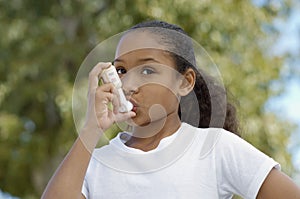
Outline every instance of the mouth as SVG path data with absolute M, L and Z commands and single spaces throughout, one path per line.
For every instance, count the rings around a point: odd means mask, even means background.
M 137 111 L 137 107 L 133 106 L 132 110 L 130 110 L 136 113 Z
M 139 107 L 138 103 L 132 98 L 130 98 L 129 101 L 131 102 L 133 106 L 132 111 L 135 112 L 136 112 L 138 107 Z

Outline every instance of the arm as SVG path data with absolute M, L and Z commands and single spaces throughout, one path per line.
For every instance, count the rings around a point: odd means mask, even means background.
M 276 169 L 272 169 L 263 183 L 258 193 L 257 198 L 260 199 L 277 199 L 275 198 L 282 199 L 300 199 L 300 188 L 296 186 L 296 185 L 288 176 L 281 172 Z
M 92 70 L 89 75 L 88 103 L 87 110 L 86 119 L 84 127 L 81 131 L 79 137 L 75 142 L 71 149 L 49 182 L 42 196 L 42 199 L 52 199 L 61 198 L 65 199 L 84 198 L 81 192 L 84 179 L 91 157 L 91 155 L 103 131 L 110 127 L 115 121 L 121 121 L 131 117 L 135 116 L 135 112 L 123 113 L 118 113 L 118 99 L 113 84 L 105 84 L 101 86 L 98 86 L 99 76 L 104 68 L 110 67 L 111 63 L 98 63 Z M 113 102 L 114 111 L 109 110 L 107 106 L 108 102 Z
M 90 152 L 86 148 L 83 142 L 78 138 L 69 152 L 57 170 L 50 181 L 45 190 L 42 197 L 44 199 L 51 198 L 85 198 L 81 193 L 82 186 L 84 178 L 91 156 Z
M 216 146 L 220 154 L 221 159 L 218 159 L 218 164 L 222 166 L 218 170 L 218 175 L 223 177 L 217 180 L 221 181 L 220 187 L 221 191 L 227 193 L 233 193 L 239 195 L 244 198 L 273 199 L 279 198 L 280 199 L 300 199 L 300 191 L 290 178 L 278 170 L 280 168 L 279 164 L 244 140 L 231 133 L 225 131 L 221 135 L 217 145 Z M 224 195 L 223 193 L 220 198 Z

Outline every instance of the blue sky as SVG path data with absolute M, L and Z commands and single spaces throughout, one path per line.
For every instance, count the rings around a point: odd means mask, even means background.
M 282 94 L 269 100 L 266 106 L 268 109 L 276 113 L 284 119 L 294 123 L 298 126 L 296 130 L 293 134 L 291 138 L 289 149 L 293 156 L 293 162 L 296 169 L 299 169 L 298 175 L 294 177 L 300 187 L 300 3 L 298 0 L 294 0 L 291 12 L 289 16 L 286 20 L 279 19 L 274 21 L 275 26 L 279 29 L 280 35 L 278 40 L 272 48 L 272 54 L 277 55 L 289 54 L 292 57 L 288 60 L 287 60 L 281 72 L 281 76 L 284 83 L 284 90 Z M 277 0 L 276 2 L 281 2 Z

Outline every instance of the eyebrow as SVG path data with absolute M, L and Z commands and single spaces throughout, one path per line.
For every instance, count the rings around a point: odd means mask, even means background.
M 123 60 L 116 58 L 115 61 L 114 59 L 112 63 L 114 64 L 116 62 L 123 62 Z
M 145 62 L 152 61 L 157 63 L 161 63 L 159 61 L 154 58 L 150 57 L 146 58 L 141 58 L 136 61 L 139 62 Z M 113 61 L 113 63 L 118 62 L 125 62 L 121 59 L 117 58 Z
M 144 62 L 151 61 L 159 63 L 160 62 L 155 59 L 155 58 L 150 57 L 148 58 L 144 58 L 138 59 L 138 62 Z

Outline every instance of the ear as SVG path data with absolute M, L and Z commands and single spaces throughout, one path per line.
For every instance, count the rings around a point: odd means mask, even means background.
M 179 90 L 178 94 L 181 96 L 185 96 L 189 94 L 193 89 L 195 84 L 196 79 L 196 75 L 195 71 L 191 68 L 188 68 L 185 73 L 181 76 L 181 82 L 179 86 Z

